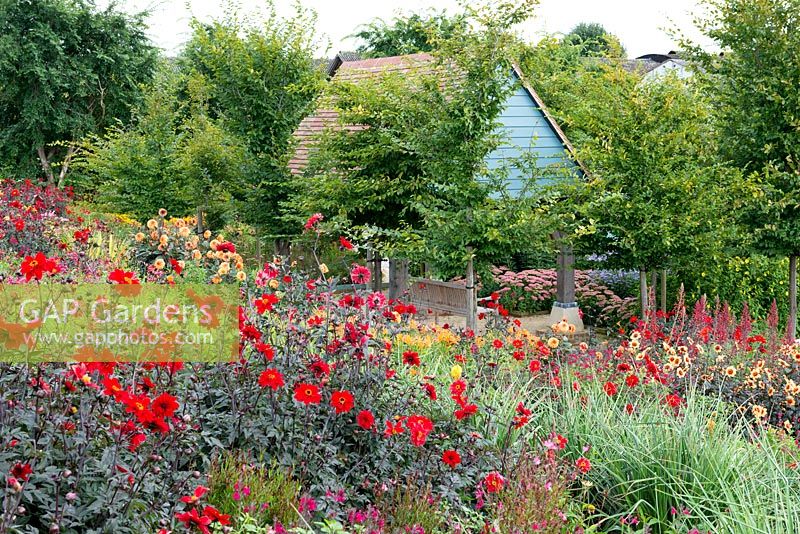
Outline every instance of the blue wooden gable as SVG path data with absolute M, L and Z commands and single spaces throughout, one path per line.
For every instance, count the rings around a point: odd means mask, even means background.
M 513 94 L 507 100 L 505 108 L 498 119 L 499 125 L 496 131 L 503 139 L 501 146 L 487 156 L 486 161 L 489 170 L 505 166 L 508 170 L 507 191 L 514 196 L 519 196 L 522 192 L 524 183 L 529 179 L 530 167 L 520 169 L 517 163 L 524 154 L 534 158 L 538 176 L 537 184 L 545 184 L 571 176 L 581 176 L 585 173 L 573 156 L 573 150 L 563 133 L 546 111 L 538 95 L 525 84 L 516 68 L 511 79 L 516 88 Z

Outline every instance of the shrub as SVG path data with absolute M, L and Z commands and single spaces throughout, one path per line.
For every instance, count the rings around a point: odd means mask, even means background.
M 523 313 L 536 313 L 550 310 L 556 294 L 557 274 L 555 270 L 527 270 L 514 273 L 503 267 L 494 267 L 492 271 L 495 283 L 500 286 L 501 304 L 512 312 Z M 608 287 L 596 281 L 592 275 L 592 271 L 575 271 L 576 297 L 586 324 L 613 326 L 625 321 L 635 313 L 636 299 L 631 297 L 621 298 Z

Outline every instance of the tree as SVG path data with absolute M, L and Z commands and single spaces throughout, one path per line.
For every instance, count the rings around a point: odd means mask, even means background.
M 0 5 L 0 157 L 10 173 L 18 177 L 36 175 L 46 177 L 49 183 L 63 184 L 80 139 L 86 134 L 102 131 L 116 120 L 127 122 L 131 107 L 142 100 L 140 85 L 151 79 L 158 53 L 146 37 L 142 14 L 131 16 L 118 12 L 113 6 L 99 12 L 90 0 L 1 0 Z
M 134 121 L 128 126 L 118 125 L 109 129 L 104 136 L 94 136 L 85 141 L 83 155 L 77 159 L 76 166 L 81 173 L 85 173 L 91 185 L 86 190 L 95 193 L 95 200 L 113 211 L 128 213 L 140 219 L 150 218 L 159 208 L 166 208 L 172 215 L 183 216 L 192 214 L 198 206 L 202 206 L 213 227 L 230 218 L 231 200 L 242 193 L 242 185 L 253 171 L 248 167 L 251 163 L 245 143 L 220 126 L 220 121 L 208 117 L 205 87 L 197 85 L 175 69 L 173 63 L 165 62 L 159 70 L 153 83 L 146 89 L 143 105 L 134 112 Z
M 364 56 L 372 58 L 393 56 L 433 51 L 435 40 L 449 38 L 459 31 L 463 31 L 465 26 L 465 18 L 461 15 L 450 17 L 444 12 L 430 11 L 426 13 L 415 13 L 405 17 L 399 16 L 394 18 L 390 25 L 380 18 L 360 27 L 359 31 L 351 36 L 364 41 L 356 50 Z
M 218 120 L 221 127 L 246 145 L 251 173 L 246 176 L 244 194 L 238 198 L 239 210 L 245 221 L 257 227 L 262 233 L 285 234 L 295 230 L 285 224 L 278 206 L 288 198 L 290 177 L 287 165 L 292 134 L 302 119 L 311 112 L 323 79 L 323 73 L 314 63 L 314 17 L 300 11 L 292 19 L 280 19 L 270 4 L 271 14 L 262 25 L 239 20 L 234 16 L 206 25 L 194 20 L 194 34 L 181 57 L 180 65 L 198 85 L 204 87 L 208 97 L 208 114 L 211 119 Z
M 639 269 L 642 309 L 648 308 L 646 272 L 667 269 L 696 261 L 697 257 L 718 250 L 732 226 L 723 222 L 728 218 L 725 173 L 715 165 L 712 137 L 709 118 L 710 105 L 698 87 L 674 77 L 648 82 L 619 68 L 605 67 L 600 70 L 587 71 L 577 79 L 569 109 L 568 132 L 578 147 L 579 156 L 592 172 L 592 179 L 579 192 L 577 199 L 583 223 L 577 230 L 579 246 L 585 251 L 601 255 L 608 266 Z
M 569 45 L 576 45 L 580 47 L 581 55 L 587 57 L 598 57 L 621 58 L 625 57 L 625 50 L 618 37 L 612 34 L 608 33 L 602 25 L 598 23 L 578 23 L 563 39 L 563 43 Z
M 797 331 L 797 261 L 800 254 L 800 132 L 797 113 L 800 108 L 800 54 L 800 0 L 708 0 L 709 16 L 697 21 L 700 29 L 722 49 L 723 55 L 709 53 L 688 41 L 682 44 L 703 68 L 701 75 L 708 80 L 707 91 L 715 103 L 715 124 L 719 137 L 719 147 L 722 157 L 751 175 L 753 181 L 751 200 L 740 206 L 742 221 L 752 232 L 752 248 L 769 255 L 790 258 L 790 315 L 786 330 L 794 337 Z

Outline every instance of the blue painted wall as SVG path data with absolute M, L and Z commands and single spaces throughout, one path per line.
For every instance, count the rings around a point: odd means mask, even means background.
M 491 169 L 496 169 L 504 165 L 509 167 L 508 192 L 517 197 L 522 190 L 525 179 L 522 172 L 528 172 L 513 165 L 515 160 L 526 152 L 536 156 L 536 166 L 543 171 L 544 179 L 540 179 L 537 183 L 547 183 L 573 173 L 579 172 L 577 166 L 568 155 L 566 149 L 527 90 L 519 84 L 515 73 L 511 82 L 517 84 L 517 89 L 508 99 L 504 110 L 498 119 L 500 125 L 496 131 L 503 137 L 502 145 L 486 157 L 486 164 Z

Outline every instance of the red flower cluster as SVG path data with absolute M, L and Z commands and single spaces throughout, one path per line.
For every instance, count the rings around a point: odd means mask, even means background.
M 26 256 L 23 261 L 20 268 L 21 274 L 25 276 L 26 280 L 29 281 L 33 278 L 40 281 L 45 274 L 52 276 L 59 273 L 62 270 L 57 257 L 47 258 L 44 253 L 39 252 L 34 257 Z
M 410 439 L 413 445 L 419 447 L 424 445 L 428 436 L 433 429 L 433 423 L 429 418 L 418 415 L 410 415 L 406 421 L 406 427 L 408 428 L 410 435 Z

